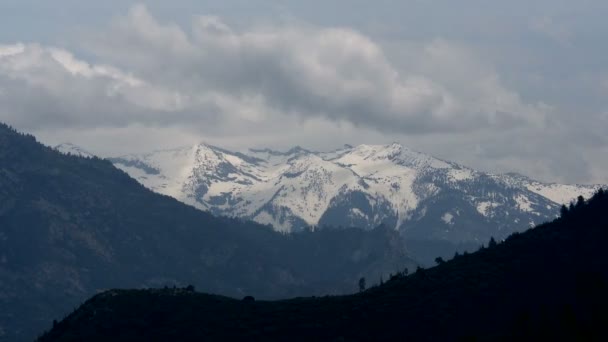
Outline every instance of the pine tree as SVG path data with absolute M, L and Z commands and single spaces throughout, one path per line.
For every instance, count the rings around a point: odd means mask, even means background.
M 566 205 L 564 204 L 563 204 L 560 209 L 560 216 L 563 218 L 567 216 L 568 214 L 568 209 Z
M 365 291 L 366 287 L 366 281 L 365 277 L 361 277 L 359 281 L 359 291 L 361 292 Z
M 584 206 L 585 202 L 585 200 L 583 196 L 578 196 L 576 206 L 576 208 L 580 208 L 580 207 Z
M 497 243 L 493 237 L 492 236 L 489 242 L 488 248 L 493 248 L 497 246 Z

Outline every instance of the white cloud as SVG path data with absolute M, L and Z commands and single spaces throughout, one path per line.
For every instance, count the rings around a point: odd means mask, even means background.
M 22 53 L 24 51 L 25 47 L 23 44 L 19 43 L 20 44 L 6 45 L 0 45 L 0 57 L 4 57 L 11 56 Z
M 191 33 L 174 24 L 161 24 L 141 5 L 136 5 L 125 16 L 116 18 L 109 29 L 88 43 L 93 52 L 107 64 L 91 64 L 62 49 L 33 44 L 4 46 L 0 49 L 0 73 L 5 89 L 10 88 L 12 107 L 4 106 L 4 116 L 10 121 L 30 127 L 58 124 L 121 126 L 130 124 L 159 125 L 174 124 L 198 129 L 241 120 L 257 123 L 287 115 L 307 119 L 315 117 L 337 122 L 348 122 L 358 126 L 383 132 L 421 134 L 432 132 L 471 131 L 482 128 L 506 128 L 526 124 L 541 124 L 546 108 L 541 105 L 524 103 L 515 92 L 505 89 L 492 67 L 480 68 L 475 64 L 475 55 L 465 47 L 441 41 L 434 41 L 411 53 L 424 62 L 405 70 L 398 69 L 387 58 L 381 46 L 362 34 L 347 28 L 321 28 L 301 25 L 254 27 L 240 31 L 232 28 L 218 17 L 200 16 L 193 20 Z M 39 107 L 48 109 L 41 113 Z
M 234 103 L 242 103 L 244 99 L 258 98 L 261 111 L 272 111 L 304 117 L 321 117 L 385 131 L 419 134 L 436 131 L 465 131 L 488 127 L 501 127 L 542 122 L 546 107 L 539 104 L 525 104 L 515 92 L 505 89 L 493 70 L 473 70 L 471 63 L 467 66 L 471 73 L 455 75 L 459 78 L 446 83 L 444 76 L 426 72 L 448 64 L 456 70 L 463 66 L 450 60 L 455 56 L 461 63 L 473 54 L 464 47 L 441 42 L 432 42 L 421 51 L 414 51 L 420 59 L 431 57 L 424 69 L 399 70 L 388 60 L 382 48 L 369 38 L 351 29 L 341 28 L 321 28 L 306 26 L 278 26 L 254 27 L 241 31 L 234 29 L 217 17 L 204 16 L 193 19 L 190 33 L 173 24 L 160 24 L 141 4 L 132 8 L 128 15 L 116 19 L 110 31 L 98 37 L 90 45 L 98 55 L 125 67 L 150 80 L 174 87 L 178 91 L 196 97 L 203 93 L 221 94 L 224 104 L 229 97 Z M 235 115 L 227 111 L 224 115 Z
M 78 59 L 69 52 L 62 49 L 40 46 L 36 44 L 16 44 L 0 48 L 0 86 L 3 90 L 2 108 L 0 112 L 2 119 L 20 126 L 35 128 L 56 125 L 95 127 L 101 125 L 118 126 L 130 123 L 151 121 L 156 124 L 168 121 L 162 114 L 168 112 L 177 112 L 187 107 L 187 98 L 176 91 L 160 85 L 154 85 L 110 65 L 94 65 Z
M 494 171 L 516 170 L 546 179 L 597 180 L 600 173 L 591 166 L 593 153 L 581 154 L 580 147 L 593 151 L 607 145 L 593 126 L 591 134 L 584 134 L 588 127 L 558 108 L 526 96 L 512 85 L 479 47 L 465 42 L 433 37 L 415 41 L 398 40 L 400 53 L 394 56 L 376 39 L 350 28 L 323 27 L 289 21 L 280 25 L 253 25 L 237 27 L 216 16 L 195 16 L 187 27 L 155 18 L 144 5 L 137 5 L 82 43 L 85 50 L 79 53 L 60 48 L 35 44 L 0 45 L 0 119 L 22 129 L 37 132 L 49 142 L 73 141 L 107 154 L 171 146 L 203 140 L 231 148 L 255 146 L 285 147 L 297 144 L 319 149 L 330 148 L 346 143 L 382 143 L 396 139 L 418 149 Z M 575 132 L 577 143 L 556 153 L 554 145 L 567 140 Z

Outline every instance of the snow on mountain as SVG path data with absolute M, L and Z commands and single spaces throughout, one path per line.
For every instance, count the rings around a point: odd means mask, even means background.
M 383 224 L 399 229 L 407 237 L 422 239 L 438 239 L 456 242 L 485 242 L 491 236 L 502 238 L 513 232 L 555 217 L 561 204 L 566 203 L 580 195 L 588 197 L 599 187 L 574 185 L 546 184 L 513 174 L 494 175 L 481 172 L 408 149 L 398 144 L 347 146 L 331 152 L 314 152 L 298 147 L 285 152 L 262 149 L 239 153 L 204 144 L 194 146 L 110 159 L 114 164 L 151 189 L 217 215 L 236 216 L 271 225 L 277 230 L 291 232 L 311 227 L 336 226 L 354 226 L 370 229 Z M 490 232 L 487 227 L 495 227 Z
M 566 185 L 558 184 L 545 184 L 537 182 L 532 182 L 525 184 L 527 189 L 544 197 L 556 203 L 564 204 L 568 203 L 580 195 L 586 198 L 590 198 L 600 187 L 599 185 L 595 186 Z
M 54 149 L 60 152 L 65 154 L 69 154 L 84 157 L 94 157 L 94 154 L 91 153 L 80 147 L 70 143 L 63 143 L 54 147 Z
M 568 204 L 579 196 L 587 198 L 591 197 L 596 192 L 600 189 L 601 185 L 570 185 L 551 183 L 544 183 L 537 181 L 516 173 L 507 173 L 509 174 L 499 176 L 506 182 L 514 186 L 525 187 L 530 191 L 540 195 L 558 204 Z

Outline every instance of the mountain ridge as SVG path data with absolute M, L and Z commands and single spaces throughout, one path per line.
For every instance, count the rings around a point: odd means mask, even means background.
M 418 222 L 426 216 L 434 201 L 441 197 L 452 196 L 454 201 L 431 218 L 449 230 L 451 223 L 457 224 L 460 211 L 466 206 L 474 217 L 468 221 L 486 222 L 505 227 L 506 233 L 493 231 L 486 234 L 467 233 L 445 239 L 454 242 L 487 241 L 491 235 L 502 239 L 510 233 L 554 218 L 558 213 L 558 207 L 580 196 L 588 197 L 601 186 L 543 183 L 514 173 L 501 175 L 487 173 L 412 150 L 397 143 L 385 145 L 371 145 L 347 146 L 328 152 L 317 152 L 298 147 L 285 151 L 266 149 L 253 149 L 243 152 L 234 152 L 206 144 L 142 154 L 136 154 L 110 159 L 118 167 L 151 189 L 217 215 L 244 218 L 271 225 L 277 230 L 288 232 L 327 225 L 338 226 L 359 226 L 368 230 L 383 224 L 393 227 L 407 235 L 407 231 L 419 226 Z M 146 168 L 158 170 L 157 174 L 146 173 Z M 340 215 L 346 219 L 335 219 Z
M 67 341 L 71 339 L 128 341 L 133 340 L 209 340 L 322 341 L 355 340 L 393 341 L 397 340 L 432 341 L 605 341 L 608 335 L 605 328 L 608 323 L 608 258 L 604 251 L 608 233 L 608 193 L 599 190 L 591 199 L 578 201 L 571 208 L 563 210 L 560 218 L 522 233 L 515 233 L 500 244 L 493 240 L 474 253 L 455 256 L 450 260 L 437 259 L 437 266 L 429 269 L 418 268 L 415 273 L 399 272 L 384 283 L 354 295 L 300 298 L 278 301 L 239 300 L 178 289 L 113 290 L 102 293 L 90 299 L 41 337 L 40 341 Z

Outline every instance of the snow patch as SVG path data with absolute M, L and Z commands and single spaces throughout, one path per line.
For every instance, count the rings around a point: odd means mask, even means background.
M 477 204 L 477 208 L 476 208 L 479 213 L 488 218 L 491 214 L 492 209 L 494 209 L 500 206 L 500 204 L 494 202 L 484 201 Z
M 258 215 L 254 217 L 254 221 L 258 223 L 272 226 L 276 231 L 287 233 L 291 232 L 292 228 L 288 222 L 279 222 L 271 215 L 265 211 L 261 211 Z
M 55 150 L 60 152 L 64 154 L 69 154 L 77 156 L 86 157 L 94 157 L 94 155 L 83 148 L 79 146 L 69 143 L 64 143 L 54 147 Z
M 469 180 L 474 178 L 474 174 L 472 170 L 464 168 L 458 169 L 453 168 L 449 171 L 448 175 L 450 179 L 457 182 L 462 181 Z
M 527 212 L 533 212 L 532 205 L 533 203 L 525 196 L 523 195 L 519 195 L 515 197 L 515 200 L 519 209 L 522 211 Z
M 546 198 L 559 205 L 568 204 L 572 201 L 575 201 L 578 196 L 582 196 L 586 198 L 591 198 L 596 191 L 599 190 L 600 186 L 573 185 L 551 184 L 546 184 L 535 182 L 533 182 L 526 185 L 527 189 Z
M 362 212 L 359 208 L 352 208 L 350 209 L 351 215 L 352 215 L 356 217 L 360 217 L 367 218 L 367 215 Z
M 447 212 L 441 218 L 443 222 L 449 225 L 453 225 L 454 224 L 453 219 L 454 221 L 454 217 L 451 213 Z

